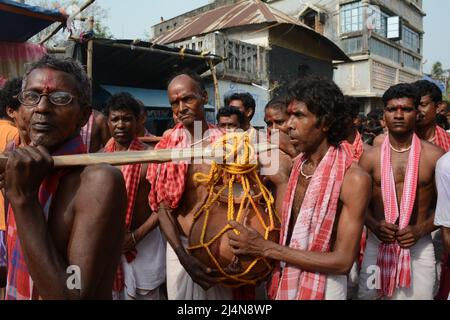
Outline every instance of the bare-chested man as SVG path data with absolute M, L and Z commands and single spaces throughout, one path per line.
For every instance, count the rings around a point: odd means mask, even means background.
M 290 117 L 288 124 L 291 141 L 301 155 L 296 161 L 292 170 L 288 190 L 285 195 L 285 204 L 282 211 L 282 229 L 280 244 L 265 240 L 255 231 L 235 222 L 229 223 L 239 231 L 240 235 L 229 232 L 230 244 L 234 249 L 235 254 L 261 256 L 278 261 L 273 277 L 269 293 L 269 298 L 282 300 L 293 299 L 346 299 L 347 275 L 355 259 L 364 222 L 364 215 L 370 195 L 370 177 L 353 162 L 353 156 L 340 147 L 340 143 L 346 139 L 347 130 L 343 126 L 346 115 L 342 108 L 342 92 L 330 79 L 311 77 L 296 81 L 289 89 L 290 102 L 288 110 Z
M 198 172 L 208 174 L 210 170 L 210 165 L 204 164 L 189 164 L 183 162 L 149 166 L 148 178 L 152 185 L 152 190 L 150 194 L 150 202 L 153 210 L 158 212 L 161 227 L 170 245 L 167 246 L 167 283 L 168 299 L 173 300 L 180 300 L 229 299 L 233 297 L 232 290 L 217 284 L 217 280 L 211 276 L 212 270 L 201 263 L 187 252 L 187 240 L 193 221 L 193 216 L 203 203 L 207 195 L 207 189 L 203 186 L 198 187 L 194 184 L 193 175 Z M 207 146 L 216 138 L 221 135 L 221 131 L 206 122 L 204 106 L 208 102 L 207 95 L 202 79 L 197 74 L 187 72 L 173 78 L 168 87 L 168 97 L 174 114 L 180 121 L 163 139 L 154 149 L 183 148 L 190 148 L 193 144 Z M 196 121 L 199 126 L 201 137 L 194 137 L 194 127 Z M 207 131 L 209 136 L 204 137 Z
M 165 281 L 166 272 L 165 265 L 165 242 L 158 227 L 158 217 L 156 213 L 152 213 L 148 201 L 148 197 L 150 190 L 150 185 L 146 178 L 148 164 L 134 164 L 120 167 L 126 183 L 128 202 L 125 224 L 126 230 L 123 246 L 122 262 L 117 274 L 114 289 L 114 299 L 131 300 L 160 300 L 160 287 Z M 112 139 L 106 144 L 104 152 L 141 151 L 149 148 L 137 139 L 137 134 L 142 110 L 138 102 L 129 93 L 119 93 L 111 97 L 107 103 L 108 125 Z
M 50 154 L 57 155 L 85 153 L 85 147 L 79 135 L 80 129 L 86 122 L 90 113 L 90 84 L 85 72 L 80 65 L 71 60 L 59 60 L 46 56 L 39 61 L 31 65 L 24 77 L 23 86 L 19 99 L 30 120 L 28 133 L 32 145 L 13 151 L 9 156 L 5 173 L 5 191 L 11 205 L 8 218 L 8 280 L 6 292 L 6 299 L 111 299 L 112 285 L 119 260 L 124 233 L 124 220 L 126 208 L 126 193 L 123 177 L 118 169 L 105 165 L 65 170 L 54 169 Z
M 436 201 L 436 191 L 434 179 L 436 162 L 443 155 L 443 151 L 430 143 L 419 139 L 414 133 L 420 98 L 411 84 L 401 84 L 392 87 L 384 94 L 383 99 L 385 107 L 384 117 L 389 133 L 382 145 L 371 149 L 363 155 L 359 165 L 373 177 L 373 192 L 366 220 L 369 231 L 367 246 L 361 270 L 358 298 L 366 300 L 380 298 L 403 299 L 432 299 L 435 282 L 435 256 L 430 234 L 435 228 L 433 224 Z

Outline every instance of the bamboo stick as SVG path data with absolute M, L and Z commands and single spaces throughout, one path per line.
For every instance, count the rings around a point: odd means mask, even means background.
M 165 149 L 157 150 L 135 151 L 108 153 L 102 153 L 82 154 L 63 156 L 57 156 L 53 157 L 55 167 L 67 167 L 86 166 L 102 164 L 109 164 L 114 166 L 118 166 L 130 164 L 145 163 L 162 163 L 174 161 L 191 160 L 195 159 L 214 160 L 218 161 L 222 160 L 223 152 L 218 152 L 215 154 L 214 150 L 209 148 L 189 148 L 187 149 Z M 264 143 L 255 145 L 255 151 L 260 153 L 278 148 L 277 146 Z M 6 155 L 0 153 L 0 167 L 4 168 L 8 159 Z M 222 151 L 220 147 L 216 151 Z

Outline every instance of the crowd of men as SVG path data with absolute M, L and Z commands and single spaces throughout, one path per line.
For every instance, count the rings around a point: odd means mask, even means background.
M 7 157 L 0 170 L 1 201 L 0 206 L 0 286 L 3 298 L 9 300 L 53 299 L 184 300 L 237 299 L 316 300 L 373 299 L 416 300 L 448 299 L 450 284 L 449 253 L 450 249 L 450 159 L 449 110 L 437 85 L 427 81 L 394 85 L 383 96 L 383 109 L 361 117 L 358 101 L 344 95 L 332 80 L 313 76 L 300 78 L 286 88 L 286 95 L 274 98 L 265 108 L 266 140 L 276 135 L 279 146 L 278 170 L 264 179 L 274 196 L 276 210 L 282 222 L 279 243 L 267 240 L 252 228 L 233 220 L 228 223 L 239 232 L 228 232 L 227 240 L 234 254 L 268 258 L 276 262 L 273 272 L 261 285 L 230 288 L 217 281 L 217 271 L 206 266 L 187 251 L 188 239 L 196 211 L 204 203 L 208 189 L 194 182 L 193 175 L 200 173 L 209 174 L 211 164 L 179 162 L 133 164 L 116 167 L 105 164 L 56 169 L 52 156 L 101 152 L 105 153 L 209 146 L 227 132 L 254 132 L 251 121 L 256 111 L 255 101 L 249 93 L 237 93 L 225 98 L 225 106 L 217 112 L 217 125 L 206 122 L 204 106 L 209 100 L 202 78 L 189 70 L 174 75 L 168 83 L 168 99 L 174 115 L 174 126 L 161 137 L 153 137 L 145 128 L 146 113 L 143 104 L 128 93 L 119 93 L 110 98 L 103 113 L 92 109 L 91 85 L 81 65 L 70 59 L 62 60 L 47 56 L 29 66 L 22 78 L 8 81 L 0 93 L 0 149 Z M 194 134 L 197 127 L 202 130 L 201 138 Z

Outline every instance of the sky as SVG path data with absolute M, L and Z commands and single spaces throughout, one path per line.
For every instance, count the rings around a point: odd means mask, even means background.
M 96 2 L 102 7 L 108 10 L 108 18 L 105 22 L 114 36 L 117 38 L 130 39 L 145 39 L 145 35 L 150 33 L 150 27 L 160 21 L 161 17 L 167 20 L 183 13 L 199 7 L 208 3 L 208 0 L 129 0 L 125 1 L 121 0 L 97 0 Z M 437 61 L 442 62 L 445 69 L 450 69 L 450 0 L 424 0 L 424 10 L 427 14 L 424 20 L 424 28 L 425 32 L 424 41 L 424 71 L 428 73 L 431 69 L 432 64 Z

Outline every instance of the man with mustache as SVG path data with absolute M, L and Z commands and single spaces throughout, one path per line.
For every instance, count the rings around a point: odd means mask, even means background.
M 227 233 L 235 255 L 251 255 L 276 260 L 276 264 L 268 294 L 271 299 L 284 300 L 345 300 L 347 296 L 347 275 L 355 259 L 364 221 L 364 214 L 368 203 L 370 191 L 370 177 L 353 160 L 353 153 L 342 147 L 341 143 L 346 139 L 348 117 L 344 111 L 343 94 L 333 81 L 320 77 L 307 77 L 298 80 L 289 87 L 288 123 L 289 135 L 293 144 L 300 156 L 295 160 L 286 192 L 276 195 L 284 200 L 281 214 L 282 220 L 280 242 L 276 243 L 264 239 L 254 230 L 235 222 L 229 224 L 239 231 L 238 235 L 233 232 Z
M 125 165 L 120 168 L 124 177 L 128 203 L 125 221 L 125 238 L 123 243 L 121 263 L 117 271 L 113 289 L 115 299 L 126 300 L 160 300 L 160 286 L 165 282 L 165 242 L 158 227 L 158 215 L 151 211 L 148 201 L 148 197 L 151 185 L 146 179 L 148 164 L 134 164 L 132 165 Z M 110 98 L 107 103 L 108 118 L 107 123 L 112 138 L 108 141 L 104 149 L 105 152 L 143 151 L 149 148 L 139 140 L 137 136 L 142 111 L 139 102 L 128 93 L 118 93 Z
M 416 127 L 416 133 L 420 139 L 426 140 L 441 148 L 446 152 L 450 151 L 450 135 L 443 129 L 437 125 L 436 117 L 439 106 L 442 101 L 442 93 L 437 85 L 429 81 L 421 80 L 413 84 L 417 93 L 420 97 L 419 112 Z
M 432 299 L 435 282 L 435 255 L 430 233 L 436 229 L 433 224 L 436 201 L 436 191 L 434 178 L 436 162 L 444 154 L 441 149 L 424 140 L 420 140 L 414 131 L 420 100 L 413 85 L 401 84 L 389 88 L 383 96 L 384 110 L 384 118 L 389 131 L 382 145 L 375 147 L 364 153 L 359 164 L 373 177 L 373 191 L 365 222 L 369 232 L 366 249 L 361 269 L 358 297 L 363 300 L 380 298 L 397 300 L 408 299 Z
M 185 160 L 174 163 L 156 164 L 149 165 L 147 177 L 152 187 L 149 197 L 151 207 L 153 211 L 158 213 L 161 228 L 169 244 L 167 248 L 167 291 L 169 300 L 178 300 L 233 299 L 233 293 L 231 289 L 220 285 L 216 279 L 210 275 L 213 271 L 187 252 L 186 248 L 188 244 L 188 237 L 193 221 L 194 215 L 208 194 L 207 188 L 203 186 L 196 186 L 193 180 L 193 175 L 200 172 L 206 174 L 210 172 L 210 165 L 203 162 L 188 164 Z M 207 123 L 204 105 L 208 102 L 208 97 L 202 78 L 189 70 L 173 77 L 168 86 L 168 98 L 174 114 L 179 121 L 173 129 L 164 135 L 163 139 L 156 145 L 154 149 L 171 149 L 176 148 L 207 147 L 223 134 L 217 127 Z M 198 137 L 194 135 L 194 128 L 196 124 L 198 128 Z
M 241 129 L 241 127 L 244 122 L 244 116 L 242 112 L 238 109 L 234 107 L 230 106 L 226 106 L 221 108 L 220 108 L 218 112 L 216 117 L 218 126 L 224 133 L 229 132 L 234 132 L 239 129 Z
M 111 299 L 112 286 L 123 240 L 123 223 L 126 206 L 126 195 L 123 178 L 119 170 L 107 165 L 61 169 L 54 169 L 52 155 L 67 155 L 85 153 L 86 149 L 79 134 L 82 126 L 86 123 L 90 113 L 91 97 L 90 83 L 81 65 L 71 59 L 62 60 L 46 56 L 28 67 L 18 98 L 29 122 L 28 133 L 31 144 L 15 150 L 9 154 L 5 172 L 5 191 L 10 204 L 7 221 L 8 269 L 6 296 L 7 300 L 56 299 Z

